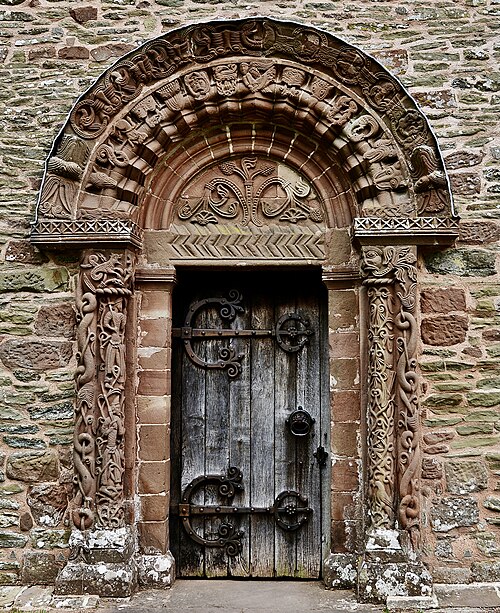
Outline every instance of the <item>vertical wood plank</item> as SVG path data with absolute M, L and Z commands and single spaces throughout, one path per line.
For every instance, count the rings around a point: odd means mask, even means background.
M 274 341 L 271 337 L 251 340 L 251 447 L 250 504 L 256 507 L 266 507 L 272 505 L 274 497 Z M 255 514 L 250 517 L 251 543 L 250 559 L 251 575 L 257 577 L 271 577 L 274 573 L 274 521 L 272 517 L 262 514 Z M 262 281 L 259 290 L 254 290 L 252 300 L 251 325 L 253 329 L 271 329 L 274 324 L 274 315 L 263 295 Z
M 234 504 L 240 506 L 250 506 L 250 482 L 251 448 L 250 432 L 251 414 L 250 410 L 251 386 L 251 340 L 247 338 L 240 338 L 233 341 L 236 352 L 243 356 L 241 363 L 243 372 L 231 382 L 229 392 L 229 465 L 240 468 L 243 474 L 243 482 L 244 490 L 235 496 Z M 241 515 L 232 517 L 233 524 L 244 531 L 241 541 L 242 545 L 241 555 L 228 558 L 228 575 L 235 577 L 248 577 L 250 573 L 250 515 Z M 251 288 L 245 283 L 242 289 L 240 279 L 234 279 L 233 287 L 241 290 L 244 312 L 237 315 L 232 325 L 236 329 L 249 329 L 251 325 Z
M 276 433 L 275 446 L 275 478 L 276 482 L 275 497 L 284 490 L 296 490 L 296 467 L 295 448 L 296 442 L 289 431 L 286 421 L 289 417 L 290 413 L 297 408 L 296 385 L 296 370 L 297 354 L 286 352 L 276 343 L 275 362 L 275 429 Z M 296 561 L 296 533 L 286 531 L 276 525 L 275 532 L 275 572 L 277 577 L 293 577 L 295 573 Z M 275 323 L 284 315 L 295 313 L 295 301 L 292 289 L 296 286 L 290 285 L 287 274 L 277 288 L 275 299 Z
M 305 282 L 301 294 L 297 298 L 297 313 L 309 321 L 314 333 L 302 350 L 298 351 L 296 378 L 298 404 L 308 411 L 315 420 L 311 433 L 307 436 L 296 440 L 296 462 L 297 488 L 300 493 L 308 498 L 309 505 L 314 511 L 308 516 L 308 520 L 297 532 L 297 564 L 295 573 L 297 577 L 319 577 L 321 566 L 321 479 L 320 470 L 313 455 L 321 440 L 321 408 L 320 379 L 322 371 L 320 357 L 321 338 L 318 289 Z
M 205 407 L 206 403 L 205 386 L 205 372 L 197 367 L 189 358 L 186 352 L 182 346 L 182 367 L 181 414 L 182 443 L 181 447 L 182 469 L 180 488 L 181 494 L 189 483 L 195 478 L 204 472 L 205 465 L 204 450 L 204 445 L 192 445 L 192 441 L 205 441 Z M 204 576 L 204 551 L 181 529 L 180 534 L 181 550 L 180 575 L 189 577 Z M 181 319 L 183 323 L 190 304 L 194 297 L 187 292 L 186 299 L 181 302 L 183 307 Z M 192 521 L 193 529 L 200 530 L 199 521 Z
M 226 369 L 207 369 L 205 383 L 205 414 L 206 418 L 205 431 L 205 467 L 204 474 L 211 474 L 220 475 L 225 474 L 229 465 L 229 381 Z M 223 548 L 207 546 L 205 550 L 205 577 L 227 577 L 227 554 Z M 224 327 L 232 327 L 232 325 L 222 321 L 220 314 L 220 305 L 204 306 L 199 319 L 200 328 L 213 329 Z M 231 346 L 231 341 L 216 338 L 204 340 L 199 343 L 205 347 L 207 363 L 218 362 L 220 355 L 220 348 Z M 207 516 L 205 520 L 205 538 L 209 540 L 217 540 L 220 527 L 228 521 L 234 524 L 231 517 Z M 217 486 L 207 486 L 205 490 L 205 505 L 217 506 L 226 502 L 219 494 Z M 208 297 L 218 297 L 222 298 L 227 296 L 227 288 L 218 284 L 212 284 L 208 289 Z

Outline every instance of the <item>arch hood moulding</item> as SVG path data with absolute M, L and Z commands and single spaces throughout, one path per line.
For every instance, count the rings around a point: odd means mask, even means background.
M 426 119 L 401 84 L 376 61 L 353 46 L 322 31 L 302 25 L 263 18 L 191 25 L 168 33 L 141 46 L 109 68 L 77 102 L 55 142 L 47 163 L 32 231 L 32 242 L 45 247 L 74 247 L 94 244 L 141 247 L 143 229 L 170 230 L 173 245 L 184 234 L 207 236 L 227 233 L 226 225 L 240 229 L 246 224 L 254 233 L 262 230 L 259 221 L 280 226 L 281 232 L 306 233 L 312 260 L 321 261 L 324 252 L 321 237 L 327 228 L 351 228 L 352 235 L 362 243 L 438 244 L 451 242 L 458 235 L 448 181 L 436 141 Z M 266 193 L 271 194 L 278 208 L 266 209 Z M 185 185 L 193 186 L 193 192 L 186 194 Z

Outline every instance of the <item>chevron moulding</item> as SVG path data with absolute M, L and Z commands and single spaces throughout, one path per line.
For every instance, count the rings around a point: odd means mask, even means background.
M 253 228 L 251 230 L 247 227 L 243 229 L 237 226 L 219 225 L 215 228 L 200 228 L 190 224 L 179 226 L 172 226 L 167 236 L 167 253 L 172 260 L 183 259 L 212 259 L 275 260 L 313 260 L 318 261 L 324 259 L 324 233 L 319 227 L 298 227 L 286 228 L 274 226 L 268 226 L 264 229 Z

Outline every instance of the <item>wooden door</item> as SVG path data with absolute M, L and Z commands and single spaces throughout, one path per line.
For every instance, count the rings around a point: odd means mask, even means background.
M 283 577 L 318 578 L 321 572 L 322 514 L 322 494 L 325 462 L 317 448 L 328 448 L 327 392 L 326 297 L 317 272 L 288 272 L 186 273 L 181 271 L 174 298 L 172 411 L 171 547 L 176 559 L 178 575 L 184 577 Z

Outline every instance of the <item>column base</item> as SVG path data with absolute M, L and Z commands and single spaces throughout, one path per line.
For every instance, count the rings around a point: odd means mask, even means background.
M 327 589 L 356 589 L 358 574 L 358 557 L 354 554 L 336 553 L 332 553 L 323 561 L 323 580 Z
M 54 591 L 56 595 L 92 594 L 104 597 L 129 597 L 137 588 L 137 566 L 133 556 L 136 550 L 135 532 L 129 526 L 112 530 L 105 529 L 89 531 L 84 533 L 73 529 L 69 542 L 72 552 L 69 561 L 56 578 Z
M 175 579 L 175 561 L 171 553 L 168 551 L 163 555 L 141 555 L 137 557 L 138 577 L 138 582 L 140 587 L 150 589 L 161 589 L 171 587 Z
M 357 595 L 359 602 L 387 604 L 388 599 L 395 597 L 432 598 L 433 588 L 432 576 L 426 567 L 416 557 L 411 550 L 406 551 L 400 546 L 401 539 L 405 537 L 396 530 L 376 530 L 369 536 L 364 553 L 358 571 Z
M 323 577 L 326 588 L 333 589 L 352 589 L 356 591 L 358 602 L 382 604 L 401 602 L 425 603 L 429 606 L 434 606 L 433 586 L 432 577 L 428 569 L 416 557 L 411 550 L 405 551 L 399 542 L 406 537 L 395 530 L 378 530 L 369 535 L 364 554 L 332 553 L 323 561 Z

